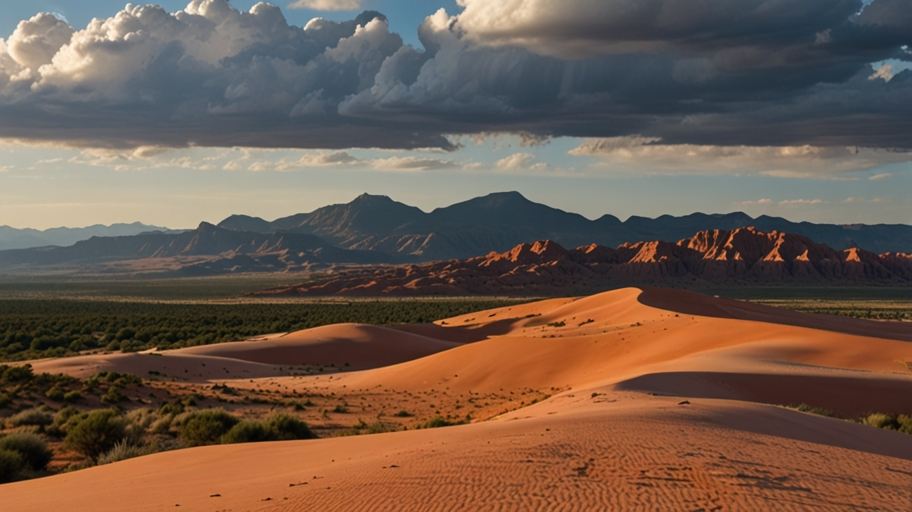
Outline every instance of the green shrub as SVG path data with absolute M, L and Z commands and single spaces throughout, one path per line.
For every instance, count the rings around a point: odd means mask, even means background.
M 790 407 L 802 412 L 828 417 L 832 417 L 835 415 L 832 411 L 818 407 L 811 406 L 807 404 L 803 404 L 796 406 L 792 406 Z
M 158 411 L 158 414 L 162 416 L 170 414 L 180 414 L 184 412 L 184 405 L 178 401 L 174 403 L 166 403 L 161 406 Z
M 80 414 L 79 410 L 71 406 L 67 406 L 59 410 L 56 414 L 54 418 L 54 425 L 63 427 L 71 418 Z
M 50 399 L 56 401 L 63 401 L 66 393 L 57 386 L 53 386 L 46 392 L 45 396 Z
M 265 421 L 266 425 L 274 432 L 277 440 L 289 440 L 312 439 L 316 437 L 307 424 L 299 419 L 284 413 L 278 412 L 270 416 Z
M 76 420 L 67 430 L 65 444 L 72 449 L 94 460 L 104 453 L 112 449 L 117 443 L 125 438 L 127 421 L 114 410 L 109 409 L 105 410 L 95 410 L 83 416 L 74 417 L 70 421 Z
M 912 434 L 912 415 L 901 415 L 897 417 L 897 430 L 904 433 L 908 434 Z
M 191 413 L 182 420 L 180 427 L 180 439 L 188 446 L 197 446 L 213 444 L 217 444 L 224 435 L 233 427 L 238 424 L 240 420 L 221 409 L 213 409 Z
M 152 423 L 149 427 L 148 432 L 152 434 L 165 435 L 170 433 L 172 423 L 174 419 L 174 415 L 168 414 L 160 418 Z
M 425 429 L 445 427 L 460 425 L 466 423 L 465 421 L 451 421 L 442 417 L 438 416 L 418 426 L 417 429 Z
M 41 438 L 34 434 L 22 432 L 17 432 L 0 439 L 0 451 L 5 450 L 16 452 L 21 455 L 25 466 L 34 471 L 38 471 L 44 469 L 50 461 L 53 455 L 52 451 L 48 449 L 47 445 Z
M 879 428 L 893 429 L 896 417 L 881 413 L 874 413 L 864 418 L 862 422 L 867 425 Z
M 0 394 L 0 409 L 7 407 L 12 401 L 12 397 L 8 395 L 4 394 Z
M 64 398 L 63 396 L 64 401 L 70 403 L 74 403 L 78 401 L 82 398 L 82 395 L 78 390 L 74 390 L 69 392 L 65 393 Z
M 256 442 L 272 441 L 276 440 L 276 436 L 275 432 L 262 422 L 246 420 L 238 423 L 231 428 L 227 433 L 222 436 L 220 440 L 222 444 L 230 444 Z
M 37 407 L 22 411 L 10 418 L 10 421 L 14 427 L 27 426 L 45 426 L 50 425 L 53 421 L 53 416 L 43 407 Z
M 306 423 L 292 416 L 282 413 L 276 413 L 262 421 L 245 420 L 235 425 L 231 430 L 221 437 L 221 443 L 226 444 L 272 441 L 289 440 L 311 439 L 316 437 Z
M 108 390 L 106 394 L 101 398 L 101 402 L 107 404 L 113 405 L 123 401 L 128 401 L 129 399 L 121 393 L 119 387 L 115 385 L 111 385 Z
M 15 480 L 24 468 L 24 461 L 22 455 L 13 451 L 0 449 L 0 483 L 5 483 Z
M 30 364 L 22 366 L 7 367 L 2 376 L 2 380 L 8 382 L 23 382 L 31 380 L 34 376 L 32 368 Z
M 145 447 L 136 446 L 130 443 L 126 440 L 122 440 L 115 444 L 113 448 L 98 457 L 97 464 L 99 465 L 108 464 L 141 456 L 150 454 L 152 451 Z

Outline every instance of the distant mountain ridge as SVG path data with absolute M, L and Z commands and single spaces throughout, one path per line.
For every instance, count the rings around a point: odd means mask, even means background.
M 22 270 L 40 267 L 94 265 L 112 262 L 176 258 L 197 258 L 199 261 L 182 266 L 179 273 L 189 275 L 265 271 L 285 271 L 311 267 L 315 263 L 379 264 L 397 262 L 395 258 L 381 253 L 343 249 L 336 247 L 317 236 L 299 233 L 262 233 L 231 230 L 203 222 L 194 230 L 172 234 L 157 232 L 121 237 L 93 237 L 68 247 L 48 247 L 0 251 L 0 268 Z
M 521 244 L 506 252 L 462 260 L 342 272 L 317 281 L 258 292 L 254 295 L 363 296 L 499 295 L 536 296 L 569 295 L 593 292 L 633 284 L 676 284 L 688 286 L 701 283 L 724 284 L 912 284 L 912 254 L 890 253 L 879 255 L 856 248 L 838 251 L 799 235 L 777 232 L 764 233 L 753 228 L 703 231 L 675 243 L 656 241 L 623 244 L 616 249 L 593 244 L 569 250 L 550 240 Z
M 605 215 L 595 220 L 530 201 L 516 191 L 492 194 L 434 210 L 429 213 L 382 196 L 363 194 L 350 203 L 326 206 L 311 213 L 299 214 L 269 222 L 259 218 L 239 215 L 232 216 L 219 223 L 220 227 L 244 231 L 305 233 L 320 236 L 342 248 L 374 251 L 425 261 L 468 258 L 493 251 L 501 252 L 524 242 L 547 239 L 569 247 L 592 243 L 612 247 L 627 243 L 648 240 L 676 241 L 703 230 L 731 230 L 752 226 L 763 231 L 779 231 L 805 236 L 814 241 L 838 249 L 861 247 L 874 252 L 912 252 L 912 225 L 841 225 L 792 222 L 782 218 L 766 216 L 753 218 L 741 212 L 709 215 L 700 213 L 679 217 L 664 215 L 655 219 L 634 216 L 623 222 L 611 215 Z
M 762 232 L 790 233 L 837 250 L 861 247 L 873 253 L 912 253 L 912 225 L 832 225 L 791 222 L 785 219 L 763 216 L 755 219 L 743 213 L 716 215 L 697 213 L 683 217 L 663 216 L 656 219 L 633 217 L 624 222 L 608 214 L 595 220 L 530 201 L 517 192 L 496 193 L 426 212 L 383 196 L 364 194 L 349 203 L 333 205 L 272 221 L 244 215 L 233 215 L 216 226 L 203 221 L 195 231 L 154 231 L 118 236 L 95 236 L 66 247 L 47 246 L 0 251 L 0 273 L 46 272 L 53 267 L 79 272 L 132 272 L 146 273 L 169 272 L 175 275 L 210 275 L 245 272 L 277 272 L 324 269 L 337 264 L 399 264 L 470 259 L 486 253 L 503 253 L 534 240 L 548 240 L 563 247 L 598 246 L 618 249 L 644 241 L 674 245 L 674 241 L 691 237 L 695 232 L 730 231 L 751 227 Z M 137 224 L 115 226 L 129 232 L 153 227 Z
M 69 228 L 63 227 L 44 230 L 28 229 L 18 229 L 7 226 L 0 226 L 0 250 L 21 249 L 49 246 L 69 246 L 81 241 L 96 236 L 108 237 L 113 236 L 128 236 L 157 231 L 167 233 L 178 233 L 183 230 L 171 230 L 167 228 L 143 224 L 139 222 L 129 224 L 95 225 L 82 228 Z

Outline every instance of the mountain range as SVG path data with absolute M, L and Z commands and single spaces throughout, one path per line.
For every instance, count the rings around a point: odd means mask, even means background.
M 203 222 L 197 229 L 172 234 L 157 232 L 118 237 L 94 237 L 67 247 L 48 247 L 0 251 L 0 270 L 26 272 L 40 268 L 91 268 L 113 263 L 124 264 L 131 261 L 156 262 L 145 267 L 170 269 L 170 273 L 176 275 L 209 275 L 230 273 L 304 270 L 327 264 L 380 264 L 398 261 L 393 257 L 377 252 L 341 249 L 330 244 L 317 236 L 299 233 L 261 233 L 230 230 Z
M 502 252 L 522 243 L 546 239 L 571 248 L 592 243 L 612 247 L 625 243 L 649 240 L 676 241 L 703 230 L 729 230 L 752 226 L 763 231 L 777 231 L 801 235 L 836 249 L 859 247 L 875 252 L 912 252 L 912 225 L 847 225 L 796 223 L 782 218 L 766 216 L 753 218 L 742 212 L 710 215 L 697 213 L 681 217 L 666 215 L 653 219 L 635 216 L 623 221 L 609 214 L 594 220 L 530 201 L 516 191 L 487 195 L 427 213 L 384 196 L 362 195 L 350 203 L 327 206 L 310 213 L 294 215 L 270 222 L 254 217 L 234 215 L 219 223 L 220 227 L 241 231 L 306 233 L 319 236 L 342 248 L 374 251 L 421 261 L 463 259 L 495 251 Z
M 425 264 L 352 270 L 330 275 L 326 279 L 258 292 L 253 295 L 344 296 L 374 296 L 489 295 L 534 296 L 572 295 L 608 289 L 630 284 L 674 284 L 688 286 L 704 284 L 821 284 L 877 283 L 882 284 L 912 284 L 912 254 L 890 253 L 879 255 L 856 248 L 838 251 L 803 236 L 777 232 L 764 233 L 753 228 L 705 231 L 675 243 L 656 241 L 623 244 L 615 249 L 594 244 L 569 250 L 550 240 L 521 244 L 504 253 L 493 252 L 485 256 Z
M 50 246 L 69 246 L 92 237 L 130 236 L 150 232 L 177 233 L 178 231 L 162 227 L 147 225 L 137 222 L 131 224 L 95 225 L 82 228 L 69 228 L 65 227 L 53 228 L 41 231 L 34 229 L 18 229 L 7 226 L 0 226 L 0 250 L 19 249 Z
M 645 241 L 672 242 L 690 237 L 697 232 L 753 227 L 762 232 L 791 233 L 836 250 L 861 247 L 873 253 L 912 252 L 912 225 L 843 225 L 796 223 L 781 218 L 764 216 L 753 218 L 743 213 L 709 215 L 700 213 L 679 217 L 666 215 L 656 218 L 632 217 L 623 222 L 608 214 L 595 220 L 530 201 L 515 191 L 476 198 L 428 213 L 383 196 L 364 194 L 347 204 L 332 205 L 272 221 L 236 214 L 215 225 L 203 222 L 195 230 L 169 231 L 140 224 L 91 227 L 71 231 L 48 230 L 56 236 L 79 237 L 101 230 L 100 234 L 65 247 L 49 246 L 0 251 L 0 273 L 30 273 L 66 269 L 77 272 L 138 272 L 167 275 L 211 275 L 247 272 L 269 272 L 324 269 L 336 264 L 406 264 L 466 259 L 493 252 L 502 253 L 534 240 L 547 240 L 564 247 L 596 246 L 615 247 Z M 124 229 L 126 234 L 109 236 Z

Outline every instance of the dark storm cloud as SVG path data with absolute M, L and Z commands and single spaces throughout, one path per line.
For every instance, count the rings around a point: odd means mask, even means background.
M 185 146 L 452 148 L 443 135 L 512 130 L 541 136 L 606 137 L 640 135 L 672 143 L 715 145 L 840 145 L 912 149 L 912 72 L 874 79 L 871 63 L 891 58 L 911 60 L 904 46 L 912 42 L 912 17 L 907 0 L 877 0 L 863 9 L 859 0 L 709 0 L 697 3 L 681 0 L 501 0 L 460 0 L 465 11 L 452 18 L 442 11 L 428 18 L 419 30 L 422 50 L 404 45 L 379 13 L 367 12 L 347 23 L 314 20 L 304 28 L 289 26 L 278 8 L 262 3 L 242 14 L 224 0 L 193 0 L 184 11 L 171 14 L 155 6 L 134 7 L 77 31 L 47 14 L 24 22 L 5 42 L 0 39 L 0 137 L 100 147 Z

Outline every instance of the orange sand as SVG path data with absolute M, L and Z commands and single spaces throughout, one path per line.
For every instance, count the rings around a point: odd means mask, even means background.
M 162 356 L 136 355 L 105 359 L 114 368 L 138 357 L 182 365 L 197 358 L 240 365 L 233 372 L 263 367 L 279 373 L 282 359 L 308 361 L 333 355 L 332 346 L 345 347 L 347 362 L 378 368 L 321 378 L 269 376 L 228 382 L 235 386 L 330 390 L 340 394 L 380 388 L 401 392 L 460 396 L 531 389 L 563 389 L 545 402 L 506 413 L 490 421 L 442 429 L 311 441 L 208 447 L 154 455 L 58 476 L 0 486 L 4 510 L 174 510 L 178 504 L 181 510 L 579 510 L 602 509 L 701 510 L 792 510 L 907 509 L 912 500 L 912 436 L 806 414 L 761 403 L 819 405 L 847 417 L 872 412 L 912 413 L 912 373 L 901 362 L 912 362 L 912 325 L 813 316 L 660 289 L 623 289 L 577 300 L 562 299 L 468 315 L 427 326 L 387 329 L 341 326 L 301 333 L 270 341 L 191 349 Z M 89 358 L 69 368 L 86 367 Z

